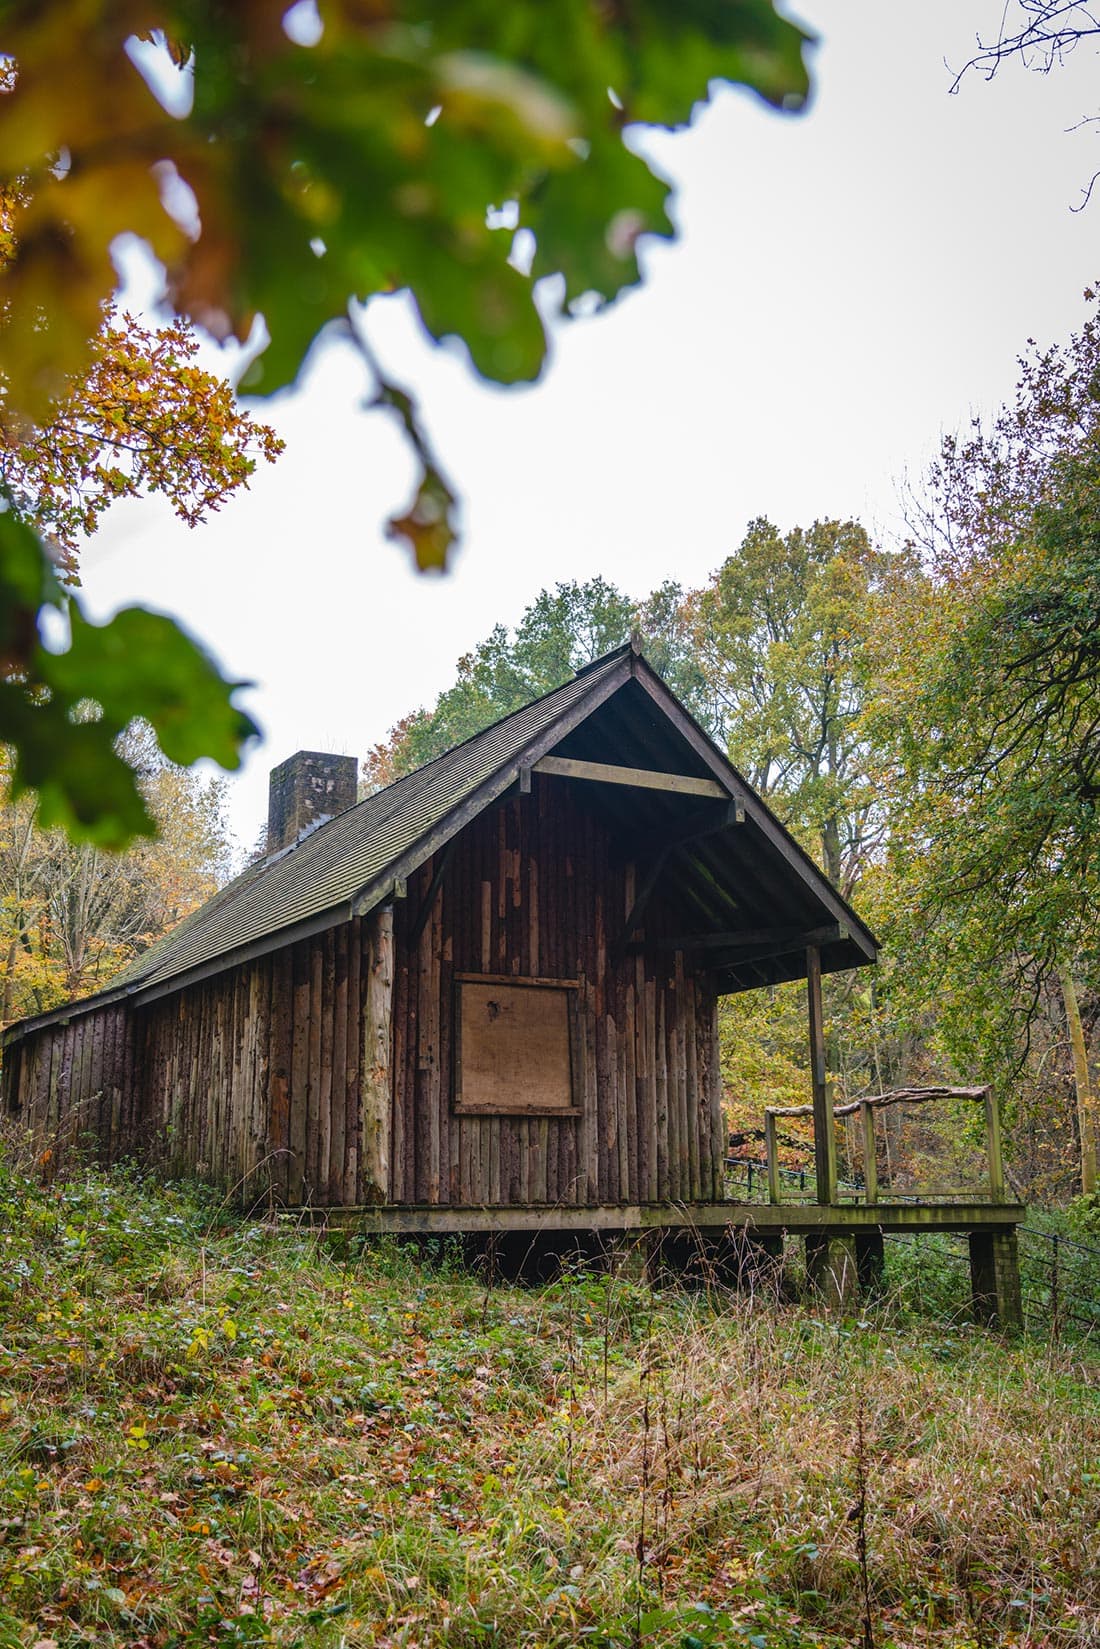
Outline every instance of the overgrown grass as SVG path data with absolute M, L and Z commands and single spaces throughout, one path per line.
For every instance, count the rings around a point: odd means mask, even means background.
M 439 1646 L 756 1646 L 1077 1645 L 1100 1643 L 1100 1362 L 1089 1348 L 1041 1348 L 938 1322 L 915 1323 L 882 1306 L 866 1319 L 829 1318 L 739 1295 L 656 1293 L 629 1277 L 569 1275 L 541 1291 L 481 1285 L 444 1252 L 434 1266 L 385 1245 L 342 1257 L 308 1232 L 231 1217 L 209 1193 L 96 1174 L 44 1191 L 10 1168 L 0 1178 L 0 1645 L 156 1646 L 217 1644 Z

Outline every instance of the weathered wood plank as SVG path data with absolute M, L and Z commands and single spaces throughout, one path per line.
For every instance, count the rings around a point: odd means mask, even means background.
M 545 756 L 534 764 L 533 772 L 543 775 L 656 790 L 675 794 L 703 796 L 728 800 L 731 791 L 716 781 L 685 775 L 550 756 Z
M 347 1198 L 346 1118 L 347 1080 L 347 1061 L 348 925 L 343 925 L 334 930 L 332 970 L 332 1043 L 330 1085 L 331 1126 L 330 1143 L 330 1200 L 340 1202 Z
M 390 1089 L 390 1065 L 392 1050 L 392 1016 L 394 973 L 394 907 L 386 905 L 375 914 L 370 923 L 369 971 L 365 984 L 365 1004 L 363 1017 L 362 1096 L 363 1121 L 360 1154 L 364 1201 L 385 1202 L 390 1182 L 391 1118 Z
M 274 1186 L 290 1201 L 291 1106 L 293 1051 L 293 953 L 289 949 L 274 954 L 272 961 L 272 978 L 269 1053 L 270 1058 L 268 1145 L 272 1157 L 270 1177 Z
M 292 1036 L 289 1105 L 289 1150 L 287 1182 L 288 1200 L 293 1207 L 301 1205 L 306 1184 L 306 1145 L 309 1057 L 309 1016 L 311 981 L 311 960 L 308 941 L 302 941 L 294 947 L 292 958 Z
M 355 918 L 347 927 L 347 998 L 346 1063 L 344 1096 L 345 1114 L 344 1130 L 345 1142 L 344 1200 L 364 1202 L 360 1166 L 362 1121 L 361 1116 L 361 1090 L 365 1069 L 362 1054 L 363 993 L 361 980 L 362 958 L 362 926 L 365 919 Z M 391 1100 L 387 1116 L 392 1138 L 393 1122 L 392 1097 L 392 1072 L 388 1076 Z M 391 1159 L 391 1180 L 385 1189 L 392 1194 L 392 1163 Z M 396 1057 L 391 1040 L 391 1062 Z
M 331 929 L 314 940 L 320 983 L 319 1010 L 319 1024 L 317 1028 L 316 1122 L 318 1150 L 317 1169 L 318 1196 L 327 1205 L 333 1200 L 332 1183 L 332 1071 L 334 1028 L 334 935 Z

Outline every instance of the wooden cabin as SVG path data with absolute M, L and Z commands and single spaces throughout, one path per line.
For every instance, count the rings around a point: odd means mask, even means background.
M 726 1202 L 716 1006 L 721 994 L 807 978 L 820 1233 L 829 1239 L 834 1170 L 820 1007 L 821 973 L 873 963 L 875 938 L 636 651 L 628 645 L 590 665 L 566 684 L 359 803 L 355 760 L 303 752 L 272 773 L 267 855 L 135 961 L 110 990 L 9 1027 L 4 1039 L 2 1104 L 59 1157 L 78 1144 L 106 1162 L 134 1156 L 168 1173 L 206 1176 L 249 1203 L 267 1194 L 288 1207 L 329 1211 L 376 1230 L 631 1229 L 652 1225 L 760 1224 Z

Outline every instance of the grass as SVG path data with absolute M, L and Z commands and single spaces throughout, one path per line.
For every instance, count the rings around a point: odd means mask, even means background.
M 294 1226 L 237 1219 L 201 1189 L 159 1187 L 116 1172 L 45 1189 L 0 1167 L 0 1645 L 157 1647 L 217 1644 L 348 1646 L 698 1649 L 749 1643 L 768 1648 L 1100 1644 L 1100 1358 L 1087 1346 L 1039 1346 L 880 1307 L 866 1319 L 829 1318 L 746 1296 L 654 1291 L 627 1276 L 569 1275 L 541 1290 L 483 1286 L 444 1248 L 430 1264 L 392 1246 L 337 1250 Z

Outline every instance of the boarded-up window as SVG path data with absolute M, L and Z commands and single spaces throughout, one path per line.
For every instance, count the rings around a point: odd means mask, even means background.
M 457 981 L 457 1034 L 454 1107 L 457 1112 L 575 1115 L 571 1046 L 576 981 L 523 980 L 464 975 Z

